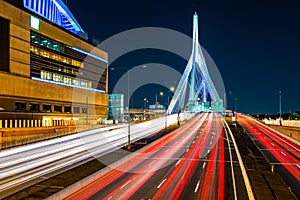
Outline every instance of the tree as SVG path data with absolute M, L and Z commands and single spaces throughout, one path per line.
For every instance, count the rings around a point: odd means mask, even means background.
M 297 112 L 292 113 L 289 118 L 291 120 L 300 120 L 300 111 L 295 111 Z

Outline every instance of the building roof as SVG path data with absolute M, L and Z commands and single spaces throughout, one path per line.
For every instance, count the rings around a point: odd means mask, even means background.
M 79 34 L 84 33 L 84 31 L 79 24 L 71 12 L 64 3 L 60 0 L 23 0 L 23 3 L 24 7 L 30 10 L 40 16 L 47 19 L 52 22 L 76 34 L 77 35 L 81 35 Z

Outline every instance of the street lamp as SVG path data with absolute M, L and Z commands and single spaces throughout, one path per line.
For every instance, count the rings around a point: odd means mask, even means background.
M 146 107 L 147 98 L 144 98 L 144 109 L 145 111 Z
M 128 76 L 127 87 L 128 108 L 128 142 L 127 149 L 129 150 L 131 149 L 130 134 L 130 125 L 131 121 L 130 110 L 130 99 L 129 95 L 130 91 L 130 73 L 128 72 L 130 72 L 127 68 L 121 67 L 117 67 L 119 68 L 111 68 L 111 70 L 113 70 L 122 69 L 126 71 Z
M 175 87 L 173 85 L 171 88 L 170 86 L 170 91 L 173 92 L 175 91 Z
M 281 122 L 282 113 L 281 100 L 281 91 L 279 91 L 279 116 L 280 114 L 279 119 L 280 126 L 282 126 L 282 120 Z
M 158 94 L 156 94 L 155 108 L 156 116 L 157 119 L 157 114 L 158 100 Z M 160 92 L 159 95 L 162 96 L 163 96 L 163 92 Z

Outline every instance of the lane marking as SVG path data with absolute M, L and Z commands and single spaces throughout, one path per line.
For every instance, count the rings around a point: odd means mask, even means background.
M 159 189 L 162 185 L 167 179 L 165 179 L 158 185 L 157 189 Z
M 272 146 L 276 146 L 272 143 L 271 144 Z
M 287 155 L 285 153 L 281 151 L 281 155 L 282 153 L 285 157 Z
M 154 161 L 153 161 L 149 163 L 148 166 L 151 166 L 152 165 Z
M 195 188 L 194 193 L 197 193 L 198 189 L 200 185 L 200 179 L 197 183 L 196 187 Z
M 110 200 L 111 200 L 113 196 L 111 196 L 107 199 Z
M 177 161 L 176 166 L 181 162 L 181 159 Z
M 206 164 L 206 162 L 204 162 L 202 168 L 203 170 L 205 168 Z
M 232 132 L 231 131 L 227 122 L 223 119 L 223 121 L 227 128 L 229 132 L 231 139 L 232 137 L 232 141 L 234 145 L 234 146 L 238 159 L 242 173 L 242 174 L 245 184 L 248 196 L 250 200 L 255 200 L 255 199 L 250 182 L 249 178 L 247 174 L 245 166 L 243 162 L 238 148 L 234 137 Z
M 187 153 L 189 151 L 189 147 L 186 151 Z
M 167 152 L 171 149 L 167 149 L 167 150 L 164 151 Z
M 232 156 L 231 147 L 228 136 L 228 132 L 227 132 L 226 128 L 224 128 L 226 135 L 228 148 L 230 160 L 231 170 L 232 180 L 233 184 L 234 196 L 235 200 L 237 200 L 237 192 L 235 178 L 233 164 Z
M 130 180 L 128 181 L 123 185 L 121 186 L 121 190 L 122 189 L 126 186 L 132 181 Z

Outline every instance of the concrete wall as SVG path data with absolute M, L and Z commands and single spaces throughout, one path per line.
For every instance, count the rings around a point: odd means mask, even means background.
M 298 120 L 282 120 L 282 126 L 295 127 L 300 127 L 300 121 Z M 280 121 L 278 120 L 272 120 L 264 119 L 263 122 L 268 125 L 280 125 Z

